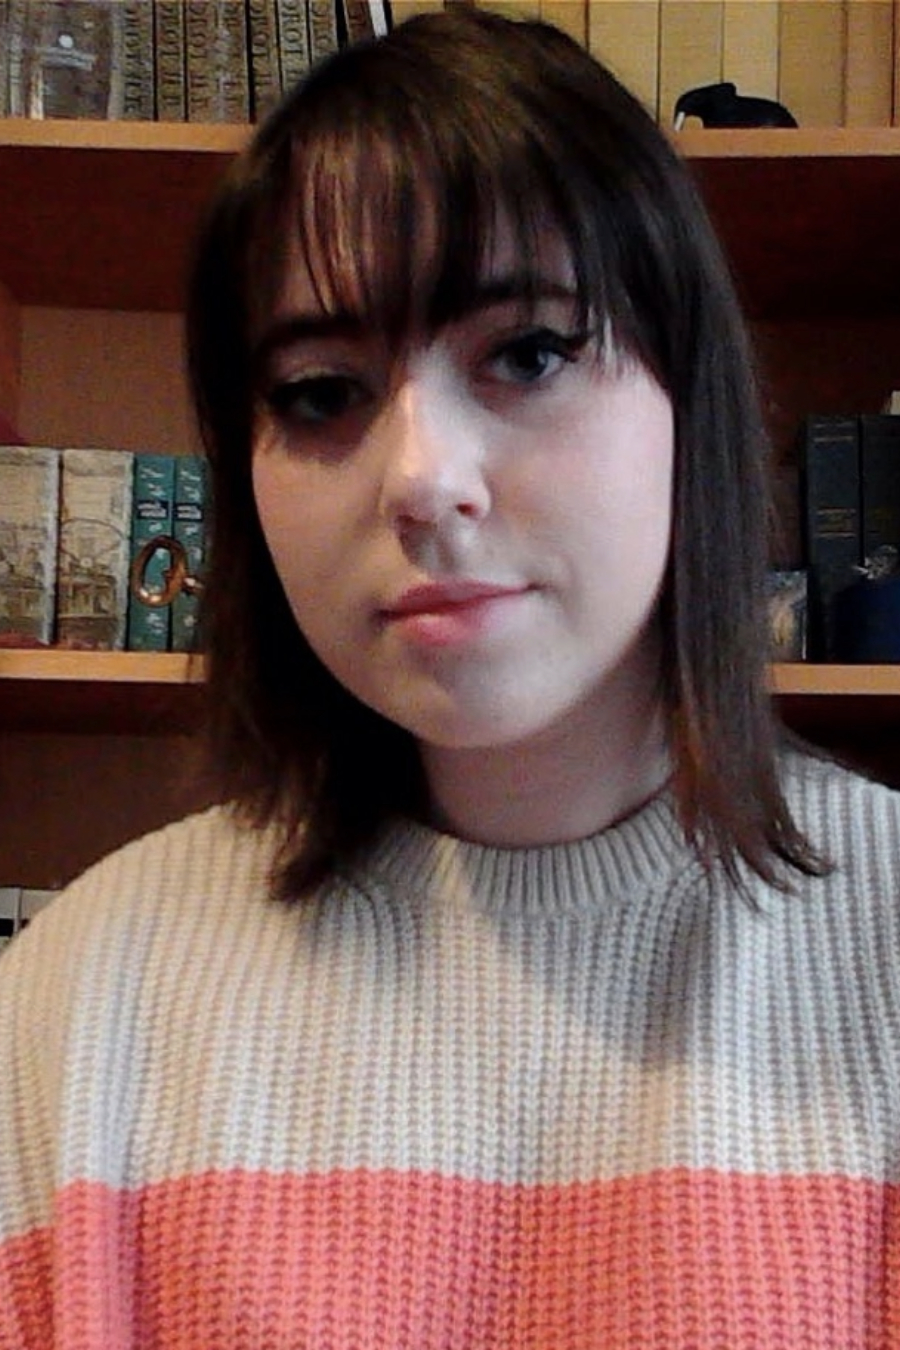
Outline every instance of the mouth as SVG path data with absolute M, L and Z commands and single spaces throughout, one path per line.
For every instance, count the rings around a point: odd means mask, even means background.
M 505 586 L 492 583 L 472 582 L 458 582 L 441 584 L 429 584 L 411 588 L 381 612 L 386 620 L 399 619 L 429 614 L 449 614 L 492 601 L 522 595 L 528 588 L 524 586 Z
M 496 630 L 518 601 L 533 589 L 527 585 L 499 585 L 495 583 L 460 581 L 460 582 L 428 584 L 411 588 L 381 612 L 384 623 L 409 641 L 428 647 L 449 647 L 465 643 Z

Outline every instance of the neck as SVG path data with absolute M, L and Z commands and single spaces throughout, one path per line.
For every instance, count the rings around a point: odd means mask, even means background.
M 421 746 L 430 791 L 432 823 L 443 830 L 469 841 L 503 847 L 524 847 L 566 842 L 595 834 L 634 812 L 664 786 L 671 772 L 664 713 L 657 693 L 631 686 L 611 700 L 607 689 L 596 701 L 569 714 L 562 723 L 527 741 L 480 749 L 460 749 Z

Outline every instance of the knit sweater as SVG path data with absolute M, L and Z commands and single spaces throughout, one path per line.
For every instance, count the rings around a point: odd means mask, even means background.
M 296 908 L 266 898 L 273 839 L 215 808 L 134 843 L 89 871 L 12 943 L 0 965 L 0 1346 L 5 1350 L 282 1350 L 615 1350 L 626 1346 L 682 1350 L 872 1350 L 900 1345 L 900 796 L 833 768 L 794 762 L 787 791 L 800 826 L 834 858 L 835 872 L 786 896 L 754 882 L 756 907 L 693 859 L 665 794 L 619 825 L 576 844 L 509 851 L 471 845 L 409 823 L 389 827 L 364 861 Z

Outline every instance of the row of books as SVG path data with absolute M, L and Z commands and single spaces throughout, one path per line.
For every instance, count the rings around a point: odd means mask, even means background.
M 59 892 L 49 889 L 41 889 L 12 886 L 0 886 L 0 953 L 15 935 L 25 927 L 37 913 L 54 899 Z
M 39 118 L 77 118 L 244 123 L 259 118 L 313 63 L 350 39 L 386 30 L 389 20 L 388 0 L 0 0 L 0 115 Z
M 206 465 L 200 457 L 98 449 L 62 449 L 17 445 L 0 447 L 0 644 L 8 646 L 56 645 L 69 648 L 150 651 L 191 651 L 196 641 L 199 579 L 205 555 Z
M 256 121 L 315 61 L 348 41 L 384 30 L 416 13 L 462 3 L 556 23 L 606 61 L 664 125 L 672 125 L 676 100 L 687 90 L 730 80 L 740 93 L 782 102 L 801 126 L 900 124 L 900 5 L 897 0 L 0 0 L 0 115 L 217 122 Z
M 800 502 L 804 552 L 808 579 L 810 658 L 823 661 L 900 660 L 900 414 L 888 413 L 854 415 L 811 415 L 804 420 L 800 441 Z

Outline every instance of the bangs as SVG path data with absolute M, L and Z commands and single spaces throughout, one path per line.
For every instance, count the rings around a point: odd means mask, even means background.
M 464 116 L 421 127 L 413 105 L 387 125 L 366 120 L 364 107 L 355 110 L 352 126 L 333 121 L 318 130 L 308 125 L 293 134 L 286 185 L 278 214 L 280 247 L 255 260 L 269 274 L 257 291 L 274 304 L 284 284 L 288 257 L 300 255 L 308 271 L 316 298 L 324 313 L 347 313 L 397 346 L 410 332 L 430 333 L 470 311 L 477 297 L 501 226 L 510 233 L 525 306 L 537 304 L 549 233 L 562 243 L 572 267 L 578 322 L 622 349 L 635 346 L 629 337 L 631 304 L 622 287 L 614 240 L 598 249 L 596 215 L 583 212 L 536 147 L 520 134 L 519 154 L 511 153 L 509 132 L 494 138 L 483 128 L 467 128 Z

